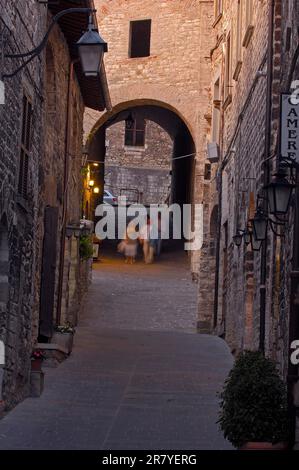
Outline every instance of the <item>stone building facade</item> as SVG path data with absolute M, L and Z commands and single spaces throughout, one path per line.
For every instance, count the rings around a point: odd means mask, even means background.
M 34 238 L 38 219 L 38 170 L 42 140 L 42 115 L 43 97 L 42 60 L 36 59 L 21 76 L 5 81 L 5 105 L 0 105 L 0 143 L 0 182 L 1 258 L 0 337 L 5 345 L 6 362 L 2 384 L 2 399 L 10 406 L 28 394 L 28 380 L 30 368 L 30 357 L 33 341 L 31 327 L 33 319 L 34 276 L 38 262 L 35 252 L 35 242 Z M 0 50 L 13 54 L 25 50 L 30 50 L 41 41 L 47 20 L 45 11 L 38 7 L 35 1 L 29 0 L 24 9 L 24 2 L 0 2 Z M 25 143 L 22 134 L 23 115 L 28 112 L 27 129 L 30 133 L 30 158 L 27 169 L 27 201 L 20 192 L 24 189 L 20 187 L 20 145 Z M 1 74 L 13 70 L 18 64 L 2 59 Z M 29 99 L 35 113 L 28 107 Z
M 111 191 L 114 196 L 126 196 L 129 202 L 139 202 L 143 204 L 164 204 L 169 198 L 171 189 L 172 151 L 172 142 L 168 134 L 157 124 L 151 121 L 146 121 L 145 126 L 145 130 L 144 145 L 136 146 L 132 146 L 126 145 L 125 136 L 126 132 L 124 122 L 119 123 L 107 129 L 106 138 L 105 179 L 105 188 Z
M 203 312 L 204 298 L 199 306 L 199 319 L 211 330 L 226 339 L 235 354 L 245 349 L 259 349 L 278 363 L 281 373 L 288 385 L 291 408 L 298 417 L 298 368 L 290 364 L 290 341 L 299 338 L 297 293 L 298 289 L 298 262 L 297 257 L 298 223 L 294 200 L 291 206 L 284 229 L 284 237 L 278 237 L 273 231 L 269 222 L 266 240 L 257 247 L 245 242 L 244 234 L 238 244 L 234 243 L 234 236 L 247 229 L 252 230 L 252 220 L 259 206 L 267 214 L 268 206 L 265 188 L 280 165 L 281 157 L 279 144 L 280 128 L 280 93 L 291 92 L 291 84 L 298 76 L 298 2 L 276 0 L 272 1 L 240 0 L 219 2 L 215 0 L 214 46 L 211 51 L 212 67 L 211 98 L 211 121 L 210 140 L 218 145 L 220 158 L 217 174 L 218 197 L 216 201 L 218 214 L 215 260 L 214 316 L 206 316 Z M 275 231 L 279 231 L 279 226 L 271 224 Z
M 67 227 L 80 224 L 82 179 L 81 174 L 83 135 L 83 118 L 85 103 L 99 110 L 105 109 L 107 95 L 104 68 L 99 79 L 91 82 L 82 75 L 81 66 L 75 61 L 73 43 L 73 28 L 81 34 L 87 28 L 88 18 L 86 14 L 73 15 L 73 23 L 61 21 L 59 26 L 54 27 L 44 51 L 13 77 L 4 77 L 22 65 L 21 59 L 8 59 L 5 55 L 30 51 L 40 44 L 55 14 L 71 5 L 64 2 L 52 6 L 38 3 L 34 0 L 20 1 L 11 2 L 0 1 L 0 69 L 5 91 L 5 104 L 0 107 L 0 339 L 5 345 L 5 367 L 0 376 L 0 395 L 1 407 L 8 409 L 30 393 L 30 357 L 38 342 L 50 343 L 54 324 L 76 323 L 89 271 L 86 262 L 81 261 L 79 251 L 79 240 L 67 232 Z M 93 1 L 75 2 L 78 7 L 93 7 Z

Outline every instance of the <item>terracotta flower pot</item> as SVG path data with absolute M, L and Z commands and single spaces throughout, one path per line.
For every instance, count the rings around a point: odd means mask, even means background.
M 241 446 L 239 450 L 278 450 L 282 451 L 283 450 L 287 450 L 288 446 L 288 444 L 283 442 L 281 442 L 274 444 L 266 442 L 248 442 Z
M 34 359 L 32 360 L 31 361 L 31 370 L 34 371 L 41 371 L 42 363 L 42 359 Z

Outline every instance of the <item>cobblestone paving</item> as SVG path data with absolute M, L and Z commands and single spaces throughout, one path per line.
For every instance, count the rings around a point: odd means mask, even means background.
M 226 344 L 218 338 L 194 333 L 195 319 L 196 287 L 190 282 L 186 262 L 177 256 L 164 256 L 158 264 L 146 267 L 140 262 L 132 266 L 125 265 L 121 259 L 105 259 L 95 267 L 93 285 L 75 339 L 75 347 L 72 356 L 56 369 L 46 369 L 45 391 L 40 399 L 28 399 L 19 405 L 0 422 L 0 449 L 128 449 L 132 450 L 175 449 L 181 450 L 196 449 L 230 449 L 229 445 L 219 432 L 216 424 L 218 405 L 217 394 L 233 361 Z

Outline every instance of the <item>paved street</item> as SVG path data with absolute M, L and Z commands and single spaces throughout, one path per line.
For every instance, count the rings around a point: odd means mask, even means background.
M 105 258 L 95 266 L 94 281 L 76 334 L 74 351 L 70 358 L 56 369 L 46 369 L 45 391 L 40 399 L 27 399 L 0 422 L 0 449 L 144 449 L 229 449 L 229 445 L 222 437 L 216 425 L 218 405 L 216 393 L 219 389 L 232 363 L 229 351 L 224 342 L 218 338 L 195 334 L 196 285 L 191 284 L 185 254 L 175 255 L 164 254 L 159 264 L 146 266 L 139 262 L 132 266 L 124 264 L 121 257 Z

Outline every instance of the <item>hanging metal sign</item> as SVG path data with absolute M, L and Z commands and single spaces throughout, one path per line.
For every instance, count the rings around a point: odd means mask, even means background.
M 281 141 L 280 150 L 282 157 L 290 159 L 299 163 L 299 100 L 292 94 L 281 94 L 281 107 L 280 130 Z

